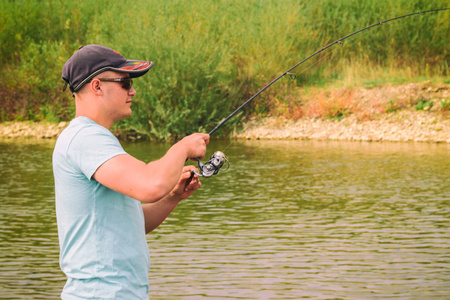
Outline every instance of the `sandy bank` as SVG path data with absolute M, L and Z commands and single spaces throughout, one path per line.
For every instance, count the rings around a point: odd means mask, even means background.
M 403 111 L 392 114 L 388 114 L 379 120 L 361 121 L 351 116 L 338 121 L 311 118 L 294 121 L 282 118 L 267 118 L 260 120 L 252 120 L 245 123 L 243 129 L 234 133 L 234 137 L 240 139 L 300 139 L 323 140 L 368 141 L 420 142 L 441 143 L 450 143 L 450 118 L 445 118 L 440 114 L 423 111 Z M 21 138 L 51 139 L 56 138 L 69 122 L 62 122 L 58 124 L 42 122 L 8 122 L 0 124 L 0 137 L 8 139 Z
M 235 132 L 234 136 L 239 139 L 300 139 L 323 140 L 368 141 L 422 142 L 443 143 L 450 143 L 450 119 L 445 118 L 440 115 L 422 111 L 418 112 L 408 111 L 404 111 L 389 115 L 389 114 L 378 120 L 364 121 L 360 121 L 351 116 L 338 121 L 334 120 L 328 120 L 309 118 L 311 119 L 302 119 L 295 121 L 276 118 L 267 118 L 263 120 L 254 120 L 246 123 L 243 130 L 239 132 Z
M 303 102 L 300 108 L 305 116 L 295 121 L 281 117 L 252 120 L 246 123 L 243 130 L 235 133 L 235 137 L 243 139 L 306 139 L 321 140 L 372 141 L 419 142 L 450 143 L 450 112 L 447 107 L 450 97 L 450 84 L 427 82 L 403 84 L 399 85 L 387 84 L 373 88 L 339 88 L 327 90 L 318 89 L 317 91 L 301 96 Z M 338 120 L 322 116 L 331 114 L 330 108 L 342 113 L 345 117 Z M 279 105 L 275 109 L 287 109 Z M 295 105 L 290 109 L 295 111 Z M 280 115 L 275 111 L 275 115 Z
M 25 122 L 10 122 L 0 123 L 0 137 L 8 139 L 21 138 L 26 138 L 49 139 L 56 138 L 61 132 L 70 122 L 60 122 L 59 124 L 44 122 L 33 122 L 27 121 Z
M 269 117 L 250 120 L 244 123 L 243 129 L 234 132 L 234 137 L 240 139 L 301 139 L 324 140 L 363 141 L 427 142 L 434 143 L 450 143 L 450 112 L 448 106 L 450 102 L 450 84 L 427 81 L 400 85 L 387 84 L 371 88 L 365 88 L 355 87 L 351 88 L 313 89 L 298 96 L 299 106 L 294 105 L 287 110 L 286 103 L 281 103 L 274 107 L 274 115 L 288 117 Z M 56 138 L 69 123 L 28 122 L 10 122 L 0 123 L 0 138 L 12 139 L 17 138 L 27 138 L 50 139 Z M 331 108 L 336 109 L 344 116 L 339 121 L 329 117 Z M 295 114 L 289 115 L 289 111 L 295 111 L 301 109 L 303 117 L 295 121 Z

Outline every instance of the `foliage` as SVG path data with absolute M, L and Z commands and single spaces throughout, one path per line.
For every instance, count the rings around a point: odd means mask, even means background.
M 450 101 L 441 100 L 441 103 L 442 111 L 450 111 Z
M 433 101 L 429 100 L 421 100 L 423 99 L 419 100 L 417 104 L 414 106 L 416 110 L 429 110 L 433 107 L 434 103 Z
M 131 117 L 118 123 L 114 129 L 119 134 L 158 139 L 175 139 L 192 132 L 209 130 L 258 90 L 291 66 L 333 41 L 365 26 L 393 17 L 417 11 L 444 7 L 447 1 L 399 0 L 394 2 L 386 0 L 323 0 L 293 1 L 259 0 L 239 1 L 226 0 L 108 1 L 89 0 L 76 2 L 60 0 L 0 1 L 0 114 L 1 120 L 67 120 L 73 117 L 74 103 L 69 92 L 62 93 L 63 82 L 60 76 L 63 64 L 82 44 L 101 44 L 119 51 L 127 58 L 152 60 L 156 64 L 149 73 L 134 82 L 138 93 L 132 106 L 133 112 Z M 448 76 L 448 55 L 449 11 L 406 18 L 382 25 L 346 40 L 343 46 L 334 46 L 293 71 L 297 75 L 288 88 L 321 85 L 333 81 L 352 83 L 357 77 L 373 81 L 398 77 L 408 81 L 418 77 Z M 288 92 L 278 96 L 279 87 L 262 94 L 244 113 L 263 114 L 276 107 L 300 118 L 305 113 Z M 323 99 L 322 107 L 327 107 L 329 117 L 339 118 L 349 112 L 344 103 L 329 103 L 327 99 Z M 239 120 L 231 119 L 228 129 Z

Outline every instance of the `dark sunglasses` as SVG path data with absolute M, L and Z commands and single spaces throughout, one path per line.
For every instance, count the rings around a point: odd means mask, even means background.
M 110 82 L 121 82 L 124 89 L 129 90 L 132 88 L 132 82 L 133 84 L 132 78 L 126 77 L 128 78 L 98 78 L 99 81 Z

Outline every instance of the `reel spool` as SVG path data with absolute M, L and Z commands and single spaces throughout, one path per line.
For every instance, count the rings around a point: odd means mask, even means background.
M 200 160 L 201 159 L 195 158 L 198 162 L 200 174 L 194 171 L 190 171 L 192 172 L 198 175 L 198 176 L 207 178 L 217 174 L 225 163 L 225 162 L 228 163 L 227 169 L 223 170 L 224 171 L 228 170 L 229 166 L 229 162 L 224 153 L 220 151 L 216 151 L 210 158 L 207 162 L 203 164 Z

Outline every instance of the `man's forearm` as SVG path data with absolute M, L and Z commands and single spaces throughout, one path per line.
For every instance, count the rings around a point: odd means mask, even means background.
M 190 197 L 201 185 L 198 176 L 196 176 L 188 183 L 192 170 L 196 170 L 194 166 L 183 167 L 182 173 L 177 184 L 173 190 L 160 200 L 158 202 L 143 204 L 142 206 L 144 213 L 146 234 L 152 231 L 160 225 L 175 208 L 181 200 Z
M 168 216 L 175 208 L 181 200 L 181 197 L 176 197 L 170 194 L 169 194 L 159 201 L 154 203 L 143 204 L 142 206 L 144 214 L 145 220 L 145 228 L 147 234 L 157 228 Z

